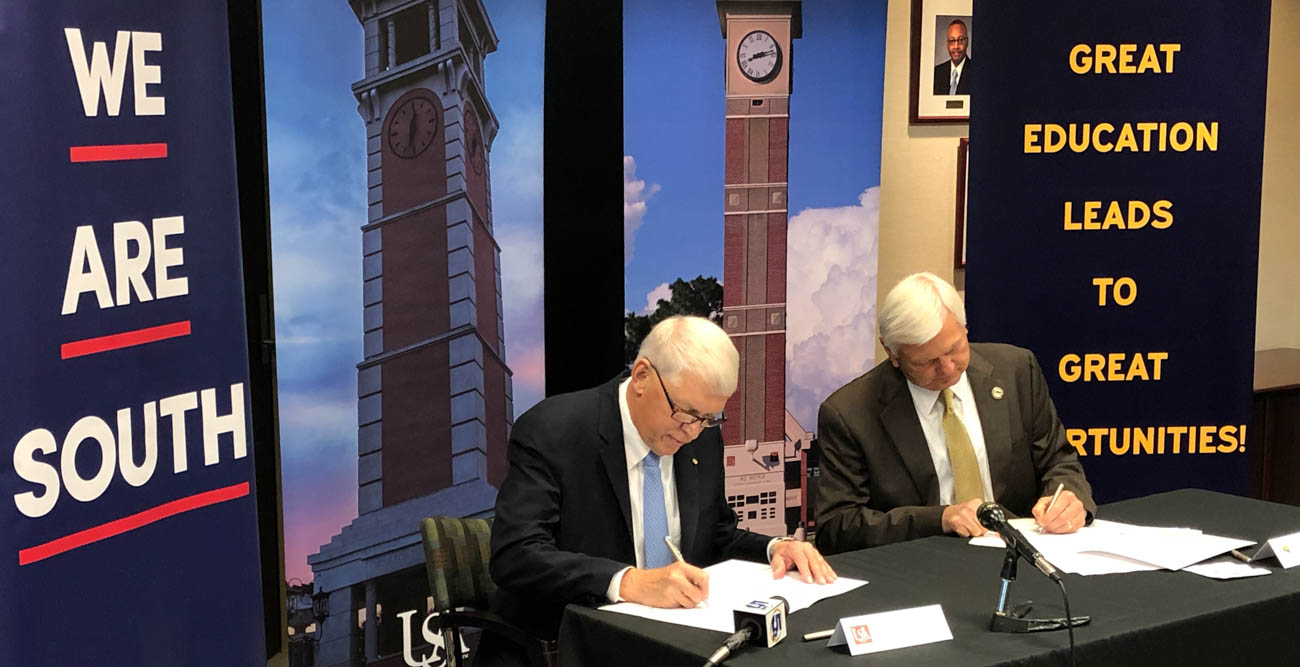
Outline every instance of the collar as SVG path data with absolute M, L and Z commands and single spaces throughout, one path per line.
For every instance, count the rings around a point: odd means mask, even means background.
M 940 391 L 922 388 L 912 383 L 909 378 L 906 383 L 918 415 L 928 416 L 937 408 L 942 410 L 942 403 L 940 397 Z M 974 397 L 966 370 L 964 371 L 957 382 L 950 388 L 953 392 L 955 397 L 964 405 L 974 406 Z
M 631 418 L 626 396 L 630 380 L 630 376 L 619 384 L 617 393 L 622 427 L 623 442 L 626 454 L 626 466 L 629 471 L 641 462 L 651 450 L 641 437 Z

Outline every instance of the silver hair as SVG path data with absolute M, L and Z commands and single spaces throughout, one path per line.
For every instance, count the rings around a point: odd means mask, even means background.
M 718 325 L 706 318 L 691 316 L 671 316 L 655 325 L 641 344 L 636 356 L 648 359 L 666 382 L 677 383 L 683 373 L 690 373 L 704 382 L 711 395 L 728 397 L 736 390 L 739 358 L 737 350 L 730 338 Z
M 897 355 L 899 345 L 912 345 L 925 343 L 938 334 L 943 325 L 945 311 L 951 312 L 959 324 L 966 327 L 966 315 L 963 303 L 953 286 L 933 273 L 923 272 L 906 276 L 890 290 L 881 305 L 878 320 L 878 332 L 884 347 Z

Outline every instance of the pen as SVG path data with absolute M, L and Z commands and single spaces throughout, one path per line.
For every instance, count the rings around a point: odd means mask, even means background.
M 666 535 L 663 539 L 677 562 L 686 562 L 680 551 L 670 537 Z
M 813 641 L 819 639 L 823 639 L 831 637 L 834 633 L 834 629 L 825 630 L 807 633 L 801 636 L 803 641 Z
M 1056 503 L 1063 488 L 1063 481 L 1057 485 L 1058 486 L 1049 502 L 1049 504 L 1044 512 L 1044 516 L 1049 514 L 1055 503 Z M 1043 527 L 1041 524 L 1037 527 L 1039 532 L 1043 532 Z
M 1248 563 L 1252 561 L 1251 557 L 1247 556 L 1242 552 L 1233 548 L 1230 552 L 1231 556 L 1243 562 Z
M 682 554 L 676 545 L 669 536 L 665 536 L 664 540 L 670 551 L 674 557 L 676 562 L 682 563 L 686 562 Z M 700 600 L 699 606 L 707 608 L 709 606 L 707 600 Z

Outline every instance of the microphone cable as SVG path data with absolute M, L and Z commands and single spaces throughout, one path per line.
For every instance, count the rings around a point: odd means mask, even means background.
M 1068 594 L 1062 580 L 1057 577 L 1056 582 L 1061 591 L 1065 611 L 1066 619 L 1067 631 L 1069 639 L 1069 659 L 1071 667 L 1075 667 L 1075 642 L 1073 632 L 1074 622 L 1070 610 Z

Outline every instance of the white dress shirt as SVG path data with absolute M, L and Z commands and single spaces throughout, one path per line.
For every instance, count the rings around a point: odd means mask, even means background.
M 636 563 L 636 567 L 643 568 L 645 564 L 645 555 L 642 496 L 644 469 L 644 458 L 651 450 L 641 437 L 631 419 L 626 396 L 627 389 L 630 382 L 630 378 L 621 383 L 618 388 L 619 406 L 627 467 L 628 485 Z M 673 471 L 673 455 L 660 456 L 660 469 L 670 538 L 680 548 L 681 543 L 680 524 L 680 509 L 678 504 Z M 622 600 L 618 595 L 622 577 L 629 568 L 625 568 L 614 575 L 607 591 L 607 598 L 615 602 Z
M 950 65 L 951 69 L 950 71 L 949 86 L 950 91 L 955 90 L 956 86 L 960 84 L 961 76 L 964 70 L 964 66 L 968 59 L 963 57 L 961 63 L 954 65 Z
M 949 505 L 955 502 L 955 488 L 946 440 L 942 425 L 944 406 L 940 391 L 924 389 L 914 384 L 909 380 L 907 384 L 920 422 L 939 482 L 940 504 Z M 952 386 L 954 410 L 965 428 L 977 459 L 986 502 L 995 502 L 992 491 L 987 452 L 978 411 L 967 375 L 964 371 L 957 383 Z
M 644 458 L 651 450 L 641 437 L 631 419 L 626 394 L 631 378 L 621 382 L 618 388 L 619 406 L 627 467 L 630 505 L 636 563 L 637 568 L 643 568 L 645 564 L 644 530 L 642 521 Z M 681 549 L 680 518 L 680 509 L 677 499 L 673 469 L 673 455 L 660 456 L 660 464 L 670 539 Z M 622 578 L 631 567 L 622 569 L 613 576 L 607 590 L 607 598 L 612 602 L 620 602 L 624 600 L 619 594 Z M 767 557 L 770 562 L 775 546 L 781 538 L 773 538 L 767 544 Z

